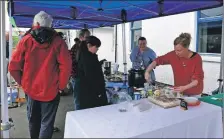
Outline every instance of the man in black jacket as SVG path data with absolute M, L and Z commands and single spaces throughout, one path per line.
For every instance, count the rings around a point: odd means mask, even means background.
M 71 48 L 70 52 L 72 59 L 72 71 L 71 75 L 73 79 L 74 85 L 74 89 L 73 93 L 74 97 L 74 108 L 75 110 L 79 110 L 80 109 L 79 104 L 79 97 L 80 89 L 78 83 L 79 85 L 79 80 L 75 77 L 77 77 L 77 70 L 79 55 L 82 50 L 83 46 L 87 45 L 85 41 L 88 36 L 90 36 L 90 31 L 87 29 L 82 29 L 79 33 L 79 38 L 80 42 L 76 44 Z

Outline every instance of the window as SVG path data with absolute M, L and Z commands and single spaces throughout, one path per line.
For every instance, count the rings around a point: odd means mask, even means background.
M 221 41 L 222 25 L 221 27 L 222 22 L 220 21 L 215 21 L 217 22 L 201 23 L 199 26 L 199 44 L 198 51 L 202 53 L 221 53 Z
M 222 7 L 217 7 L 219 8 L 214 8 L 200 11 L 200 18 L 213 17 L 218 16 L 222 16 Z
M 142 21 L 134 21 L 136 22 L 132 22 L 131 25 L 131 49 L 137 46 L 138 46 L 138 40 L 140 36 L 141 38 L 142 32 Z
M 222 7 L 218 7 L 220 8 L 216 8 L 205 10 L 199 11 L 198 14 L 198 33 L 197 50 L 200 53 L 221 54 L 221 46 L 222 28 Z

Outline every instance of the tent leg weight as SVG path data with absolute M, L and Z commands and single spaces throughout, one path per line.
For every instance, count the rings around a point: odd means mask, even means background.
M 4 123 L 3 124 L 1 119 L 1 131 L 5 131 L 9 130 L 14 126 L 12 118 L 9 118 L 9 122 Z

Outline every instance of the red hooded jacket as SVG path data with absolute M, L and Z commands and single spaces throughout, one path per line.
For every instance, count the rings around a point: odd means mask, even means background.
M 18 44 L 9 64 L 9 71 L 17 83 L 23 87 L 25 93 L 35 100 L 42 101 L 50 101 L 54 99 L 60 90 L 63 90 L 66 86 L 68 82 L 70 76 L 71 70 L 71 66 L 72 64 L 69 52 L 66 44 L 64 40 L 59 36 L 55 34 L 50 44 L 46 42 L 42 44 L 36 41 L 32 35 L 28 34 L 22 38 Z

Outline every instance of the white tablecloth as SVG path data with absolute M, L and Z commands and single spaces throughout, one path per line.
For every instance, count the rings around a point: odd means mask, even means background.
M 101 107 L 90 109 L 68 112 L 66 116 L 64 138 L 223 138 L 222 115 L 221 108 L 213 105 L 202 102 L 200 106 L 194 107 L 190 107 L 186 112 L 178 107 L 168 109 L 164 109 L 157 106 L 153 106 L 153 108 L 147 111 L 141 112 L 137 112 L 130 110 L 126 112 L 119 112 L 118 108 L 122 108 L 122 104 L 113 105 Z

